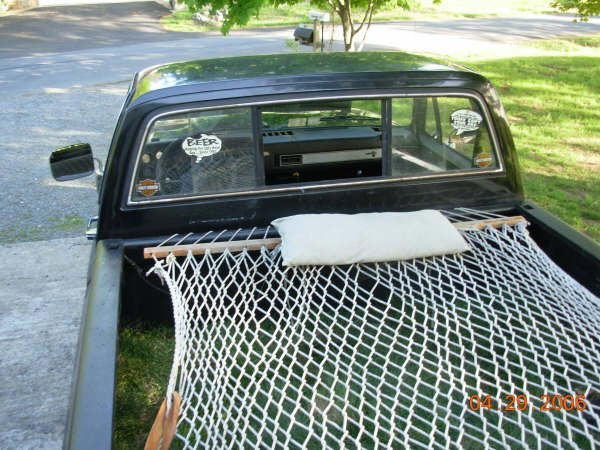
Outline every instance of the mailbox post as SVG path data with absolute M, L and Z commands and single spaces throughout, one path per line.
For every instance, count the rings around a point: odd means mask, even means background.
M 324 45 L 323 41 L 324 27 L 324 23 L 329 21 L 330 17 L 329 13 L 325 12 L 314 11 L 310 11 L 308 14 L 309 19 L 313 20 L 313 47 L 315 51 L 320 49 L 323 53 Z

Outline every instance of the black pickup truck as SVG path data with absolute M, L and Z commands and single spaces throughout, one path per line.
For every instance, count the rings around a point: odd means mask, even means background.
M 469 70 L 402 53 L 357 53 L 353 54 L 291 54 L 189 61 L 152 67 L 135 74 L 120 114 L 103 173 L 98 173 L 99 213 L 87 232 L 94 242 L 65 449 L 112 448 L 115 387 L 119 323 L 130 317 L 162 321 L 172 319 L 169 299 L 139 275 L 153 265 L 143 258 L 143 249 L 157 245 L 177 233 L 182 244 L 210 232 L 219 232 L 219 240 L 242 238 L 267 227 L 275 218 L 310 213 L 398 212 L 431 209 L 450 211 L 459 208 L 526 218 L 531 239 L 563 270 L 594 295 L 600 295 L 600 246 L 524 198 L 516 151 L 501 102 L 488 79 Z M 50 161 L 53 174 L 59 181 L 94 174 L 94 159 L 88 144 L 78 144 L 53 151 Z M 597 327 L 593 332 L 596 351 L 599 337 Z

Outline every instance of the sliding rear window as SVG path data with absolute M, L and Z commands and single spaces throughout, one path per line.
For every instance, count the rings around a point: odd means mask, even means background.
M 149 130 L 137 164 L 137 171 L 132 192 L 132 200 L 155 199 L 245 191 L 259 187 L 262 182 L 257 170 L 255 139 L 252 122 L 252 110 L 248 108 L 230 108 L 186 113 L 161 118 L 155 121 Z
M 301 103 L 267 106 L 259 108 L 262 127 L 262 154 L 264 158 L 265 178 L 266 185 L 291 184 L 371 177 L 380 177 L 382 173 L 382 100 L 368 99 Z
M 485 116 L 478 102 L 474 98 L 460 97 L 422 97 L 418 98 L 396 98 L 391 100 L 391 176 L 410 176 L 498 168 L 498 163 Z
M 470 97 L 450 96 L 418 96 L 387 99 L 360 99 L 326 100 L 196 111 L 162 117 L 154 121 L 148 130 L 137 162 L 130 198 L 134 202 L 209 195 L 219 195 L 273 188 L 301 188 L 341 182 L 374 181 L 389 178 L 442 175 L 466 171 L 485 171 L 497 169 L 499 165 L 484 113 L 478 101 Z

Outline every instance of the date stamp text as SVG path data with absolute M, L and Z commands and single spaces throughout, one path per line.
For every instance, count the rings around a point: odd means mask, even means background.
M 499 401 L 490 395 L 482 395 L 474 394 L 469 397 L 468 405 L 470 409 L 474 411 L 485 410 L 499 410 L 508 412 L 513 411 L 525 411 L 530 407 L 538 409 L 541 411 L 585 411 L 588 407 L 585 394 L 568 394 L 564 395 L 558 394 L 544 394 L 539 397 L 539 406 L 534 405 L 529 396 L 525 394 L 507 394 L 503 396 L 503 401 Z

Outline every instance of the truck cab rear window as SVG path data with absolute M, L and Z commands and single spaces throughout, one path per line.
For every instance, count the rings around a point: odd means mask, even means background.
M 136 166 L 131 193 L 131 201 L 135 202 L 194 196 L 218 195 L 275 188 L 293 188 L 332 182 L 376 181 L 386 178 L 445 175 L 459 171 L 486 171 L 499 168 L 499 164 L 484 112 L 477 100 L 464 96 L 417 96 L 386 99 L 352 99 L 326 100 L 196 111 L 162 117 L 154 121 L 148 130 Z
M 265 171 L 265 181 L 267 185 L 312 182 L 382 176 L 382 100 L 341 100 L 288 104 L 260 107 L 260 113 L 262 128 L 262 149 Z
M 400 98 L 392 99 L 391 106 L 392 113 L 391 142 L 391 176 L 416 175 L 478 169 L 496 168 L 498 164 L 483 112 L 480 108 L 478 102 L 471 98 L 461 97 L 422 97 L 418 98 Z
M 254 189 L 259 186 L 255 153 L 255 138 L 253 134 L 252 113 L 250 107 L 201 111 L 175 115 L 156 120 L 150 128 L 137 164 L 137 170 L 131 195 L 134 201 L 205 194 L 216 194 Z

